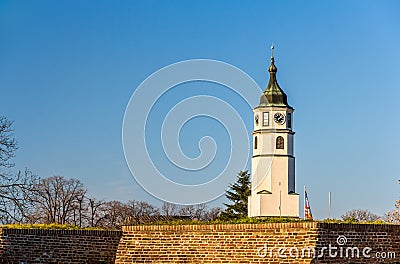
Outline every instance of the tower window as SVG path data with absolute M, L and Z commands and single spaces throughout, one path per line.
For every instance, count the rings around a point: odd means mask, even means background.
M 276 149 L 284 149 L 284 138 L 282 136 L 278 136 L 276 140 Z
M 263 115 L 263 126 L 268 126 L 269 124 L 269 112 L 264 112 Z
M 289 113 L 287 115 L 287 126 L 290 130 L 292 127 L 292 115 L 293 114 Z
M 257 149 L 258 141 L 258 139 L 256 135 L 254 142 L 254 149 Z

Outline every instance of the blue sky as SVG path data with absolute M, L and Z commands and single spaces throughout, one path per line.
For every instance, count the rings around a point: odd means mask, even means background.
M 122 122 L 125 108 L 136 87 L 152 73 L 165 66 L 183 60 L 201 58 L 219 60 L 235 65 L 247 73 L 263 88 L 268 83 L 269 45 L 274 42 L 279 84 L 287 94 L 291 105 L 296 109 L 294 117 L 297 191 L 301 192 L 303 185 L 307 185 L 313 213 L 318 219 L 327 217 L 327 194 L 332 191 L 332 215 L 338 217 L 348 209 L 363 208 L 382 214 L 392 209 L 395 199 L 399 198 L 399 172 L 400 124 L 398 105 L 400 94 L 400 16 L 400 3 L 396 1 L 263 1 L 254 2 L 234 1 L 137 1 L 4 1 L 0 2 L 0 88 L 1 96 L 0 113 L 15 121 L 15 131 L 20 147 L 14 160 L 18 168 L 27 167 L 40 176 L 61 175 L 80 178 L 92 194 L 99 198 L 127 200 L 131 199 L 144 200 L 157 204 L 161 203 L 142 190 L 134 181 L 125 162 L 121 140 Z M 187 154 L 196 156 L 198 148 L 191 148 L 198 136 L 191 133 L 207 125 L 209 121 L 203 120 L 182 135 L 182 147 Z M 246 118 L 252 118 L 252 113 L 245 107 L 238 106 L 238 111 Z M 192 96 L 190 92 L 177 89 L 171 97 Z M 215 126 L 216 140 L 220 138 L 225 145 L 224 131 Z M 195 93 L 213 94 L 212 89 L 194 87 Z M 214 95 L 234 101 L 228 92 L 221 90 Z M 220 205 L 225 200 L 219 199 L 211 205 Z

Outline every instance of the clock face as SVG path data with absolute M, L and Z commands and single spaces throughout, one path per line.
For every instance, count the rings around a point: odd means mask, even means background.
M 275 113 L 274 117 L 274 121 L 279 124 L 284 124 L 285 122 L 285 115 L 281 113 Z

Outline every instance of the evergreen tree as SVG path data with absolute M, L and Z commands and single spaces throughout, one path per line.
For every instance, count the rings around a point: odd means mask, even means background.
M 230 185 L 230 190 L 227 191 L 226 194 L 227 199 L 231 201 L 234 204 L 225 204 L 227 207 L 225 211 L 221 213 L 221 219 L 227 220 L 231 219 L 235 219 L 247 216 L 248 212 L 248 198 L 251 194 L 250 181 L 250 174 L 246 171 L 240 171 L 238 174 L 237 179 L 235 183 Z

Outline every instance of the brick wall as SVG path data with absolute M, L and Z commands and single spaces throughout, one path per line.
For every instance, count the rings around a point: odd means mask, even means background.
M 400 263 L 400 226 L 395 225 L 343 224 L 328 224 L 308 222 L 302 223 L 241 224 L 217 225 L 156 226 L 123 226 L 123 235 L 119 245 L 116 260 L 117 264 L 152 262 L 150 263 Z M 386 258 L 381 258 L 383 253 Z M 378 258 L 376 253 L 381 254 Z M 395 252 L 395 256 L 390 252 Z
M 18 264 L 39 263 L 60 263 L 64 264 L 73 263 L 114 263 L 116 251 L 122 233 L 119 231 L 78 230 L 51 230 L 29 229 L 0 229 L 0 263 L 14 263 Z
M 320 255 L 325 246 L 323 258 L 318 258 L 319 262 L 314 263 L 400 263 L 400 225 L 383 225 L 361 224 L 326 224 L 322 223 L 318 225 L 318 233 L 317 248 Z M 329 252 L 329 245 L 336 248 L 331 250 L 331 255 Z
M 122 231 L 66 230 L 40 230 L 0 229 L 0 263 L 66 263 L 115 263 L 119 264 L 134 263 L 291 263 L 400 263 L 400 225 L 338 224 L 329 224 L 310 222 L 299 223 L 239 224 L 210 225 L 140 226 L 124 226 Z
M 241 224 L 207 225 L 161 226 L 123 226 L 123 236 L 119 245 L 116 260 L 117 264 L 150 262 L 154 263 L 256 263 L 260 262 L 271 263 L 310 263 L 312 257 L 288 259 L 281 259 L 274 253 L 269 257 L 269 247 L 285 247 L 312 248 L 316 245 L 318 236 L 316 223 L 272 223 L 270 224 Z

